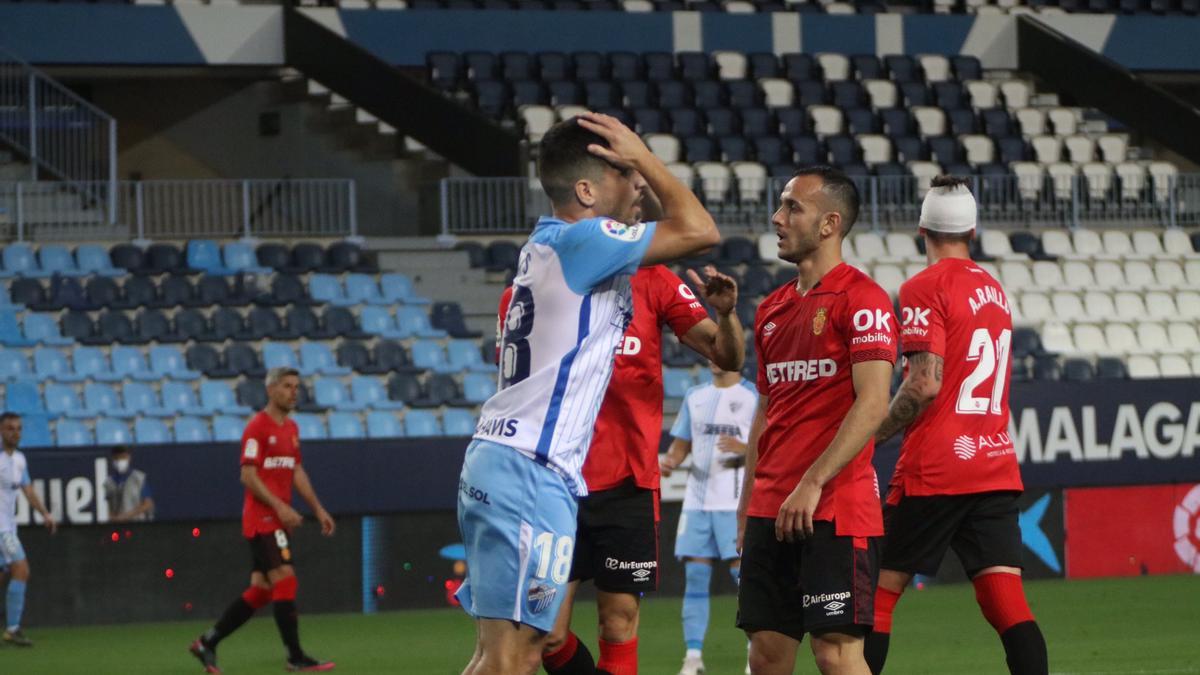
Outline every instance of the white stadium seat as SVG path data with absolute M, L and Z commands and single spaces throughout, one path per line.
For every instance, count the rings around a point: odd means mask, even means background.
M 1200 353 L 1200 335 L 1193 324 L 1181 322 L 1171 322 L 1167 328 L 1168 338 L 1172 347 L 1182 353 Z
M 1127 366 L 1129 374 L 1132 379 L 1155 379 L 1161 376 L 1159 367 L 1157 362 L 1154 358 L 1144 355 L 1135 355 L 1130 357 Z
M 675 136 L 667 134 L 656 133 L 644 135 L 644 140 L 651 152 L 663 162 L 668 164 L 679 161 L 680 157 L 680 142 Z
M 1123 134 L 1103 134 L 1096 139 L 1097 146 L 1104 161 L 1111 164 L 1118 164 L 1125 161 L 1127 157 L 1128 141 L 1127 137 Z
M 1078 115 L 1074 108 L 1059 107 L 1050 109 L 1047 113 L 1047 117 L 1054 130 L 1055 135 L 1061 137 L 1073 135 L 1076 133 L 1078 125 Z
M 985 255 L 1002 260 L 1028 260 L 1028 256 L 1023 253 L 1017 253 L 1012 250 L 1010 240 L 1004 232 L 993 229 L 984 229 L 980 234 L 981 247 Z
M 1063 144 L 1069 159 L 1072 163 L 1081 164 L 1092 162 L 1095 157 L 1095 143 L 1091 137 L 1083 135 L 1072 135 L 1063 139 Z
M 1177 355 L 1164 355 L 1159 358 L 1159 368 L 1161 377 L 1168 378 L 1182 378 L 1191 377 L 1193 374 L 1192 370 L 1187 361 L 1183 356 Z
M 884 79 L 868 79 L 861 82 L 866 90 L 871 102 L 871 106 L 876 109 L 896 108 L 898 99 L 896 85 L 892 81 Z
M 1135 201 L 1142 199 L 1142 193 L 1147 183 L 1147 174 L 1146 167 L 1136 162 L 1122 162 L 1115 165 L 1115 172 L 1120 182 L 1122 200 Z
M 1020 109 L 1028 107 L 1032 92 L 1032 88 L 1029 83 L 1023 80 L 1012 79 L 1002 82 L 999 87 L 1002 96 L 1006 107 L 1010 109 Z
M 1162 240 L 1157 232 L 1148 230 L 1135 230 L 1132 234 L 1132 242 L 1134 251 L 1140 255 L 1154 258 L 1171 258 L 1164 250 Z
M 981 80 L 970 80 L 963 83 L 969 95 L 971 105 L 977 110 L 995 108 L 998 104 L 999 96 L 999 92 L 995 84 L 989 81 Z
M 1022 320 L 1034 324 L 1054 320 L 1054 310 L 1047 294 L 1039 291 L 1023 292 L 1020 297 L 1020 305 Z
M 1122 289 L 1126 287 L 1123 270 L 1118 262 L 1110 260 L 1099 260 L 1094 263 L 1093 272 L 1096 279 L 1098 288 L 1109 289 Z
M 1061 162 L 1063 153 L 1062 141 L 1059 137 L 1051 135 L 1041 135 L 1033 137 L 1030 141 L 1036 158 L 1038 162 L 1044 165 L 1049 165 Z
M 518 112 L 525 124 L 526 135 L 529 141 L 536 143 L 540 141 L 542 137 L 551 126 L 558 121 L 554 110 L 548 106 L 536 105 L 525 105 L 520 107 Z
M 1101 328 L 1094 324 L 1077 324 L 1072 331 L 1073 341 L 1079 351 L 1086 354 L 1101 355 L 1110 353 L 1108 346 Z
M 889 293 L 893 298 L 898 295 L 900 287 L 906 280 L 903 273 L 900 268 L 892 264 L 881 264 L 875 266 L 872 272 L 872 277 L 885 291 Z
M 1076 167 L 1072 164 L 1064 162 L 1057 162 L 1046 166 L 1047 173 L 1050 177 L 1055 199 L 1061 201 L 1068 201 L 1073 200 L 1074 182 L 1078 175 Z
M 1178 173 L 1177 168 L 1170 162 L 1149 162 L 1147 168 L 1153 188 L 1153 195 L 1156 202 L 1163 203 L 1170 201 L 1171 188 Z
M 959 139 L 964 149 L 967 162 L 974 165 L 993 163 L 995 157 L 995 146 L 993 140 L 988 136 L 980 134 L 964 134 Z
M 778 236 L 773 232 L 759 235 L 757 243 L 759 258 L 767 262 L 774 262 L 779 260 L 778 255 L 779 251 L 778 244 Z
M 673 162 L 666 165 L 671 174 L 685 185 L 694 189 L 695 185 L 695 172 L 689 164 L 681 162 Z
M 1067 230 L 1057 229 L 1042 231 L 1041 238 L 1042 246 L 1043 250 L 1046 254 L 1062 258 L 1071 258 L 1075 256 L 1075 251 L 1071 239 L 1070 234 Z
M 1173 289 L 1182 289 L 1188 286 L 1183 267 L 1177 261 L 1169 260 L 1159 260 L 1154 263 L 1154 274 L 1158 284 L 1161 287 Z
M 854 241 L 854 248 L 859 259 L 864 261 L 871 262 L 883 260 L 895 260 L 888 255 L 885 247 L 883 238 L 873 232 L 855 234 Z
M 908 163 L 908 168 L 915 180 L 915 198 L 920 201 L 931 187 L 931 183 L 934 178 L 942 173 L 942 169 L 940 165 L 935 162 L 927 161 L 913 161 Z
M 813 105 L 808 108 L 808 112 L 813 124 L 813 131 L 819 137 L 842 134 L 844 128 L 843 115 L 840 108 L 830 105 Z
M 697 162 L 692 165 L 699 180 L 702 192 L 708 204 L 723 203 L 728 197 L 732 174 L 728 166 L 719 162 Z
M 920 135 L 925 137 L 940 136 L 946 134 L 946 120 L 944 111 L 940 108 L 929 106 L 913 106 L 910 110 L 912 115 L 916 122 Z
M 712 56 L 717 65 L 720 80 L 742 80 L 746 78 L 747 72 L 747 58 L 745 54 L 741 52 L 731 51 L 715 51 Z
M 1040 108 L 1027 108 L 1016 109 L 1015 115 L 1023 136 L 1028 137 L 1044 135 L 1047 129 L 1047 118 L 1044 110 Z
M 1195 287 L 1200 287 L 1200 260 L 1190 260 L 1185 262 L 1184 269 L 1188 285 Z
M 925 54 L 918 57 L 927 82 L 932 83 L 946 81 L 950 79 L 950 66 L 949 61 L 946 56 L 938 54 Z
M 864 164 L 872 166 L 893 161 L 893 153 L 891 140 L 886 136 L 878 134 L 861 134 L 856 137 L 862 151 Z
M 1104 259 L 1110 257 L 1104 252 L 1103 243 L 1099 235 L 1095 230 L 1087 229 L 1077 229 L 1072 232 L 1072 240 L 1075 252 L 1082 257 L 1093 259 Z
M 1045 171 L 1042 165 L 1036 162 L 1026 162 L 1010 162 L 1009 167 L 1016 177 L 1018 192 L 1021 199 L 1031 201 L 1039 200 L 1045 181 Z
M 1164 251 L 1171 256 L 1177 258 L 1200 259 L 1200 254 L 1194 250 L 1187 232 L 1180 229 L 1166 229 L 1163 234 L 1163 241 Z
M 1124 268 L 1126 283 L 1126 288 L 1133 290 L 1145 290 L 1153 288 L 1157 285 L 1157 281 L 1154 276 L 1153 270 L 1146 261 L 1131 260 L 1125 263 Z
M 1055 354 L 1073 354 L 1078 351 L 1072 339 L 1071 332 L 1065 324 L 1052 321 L 1044 324 L 1041 331 L 1041 338 L 1043 347 L 1047 352 Z
M 924 260 L 925 258 L 919 251 L 913 237 L 909 234 L 898 232 L 889 232 L 885 240 L 888 256 L 906 261 Z
M 1147 322 L 1139 322 L 1136 327 L 1135 331 L 1139 345 L 1148 352 L 1161 353 L 1173 351 L 1166 331 L 1162 324 Z
M 1120 291 L 1114 294 L 1114 302 L 1116 313 L 1115 318 L 1124 321 L 1138 321 L 1143 320 L 1147 317 L 1145 303 L 1139 294 L 1127 291 Z
M 1090 266 L 1085 262 L 1077 260 L 1068 260 L 1062 265 L 1064 282 L 1064 287 L 1071 290 L 1082 291 L 1090 290 L 1097 285 Z
M 789 80 L 778 78 L 763 78 L 758 81 L 759 86 L 763 92 L 767 108 L 792 107 L 794 100 L 794 87 Z
M 768 173 L 766 167 L 756 162 L 734 162 L 729 165 L 737 182 L 738 193 L 741 204 L 762 202 L 767 185 Z
M 1112 298 L 1108 293 L 1092 290 L 1086 292 L 1083 299 L 1085 310 L 1088 316 L 1098 320 L 1105 320 L 1116 315 Z
M 1121 354 L 1146 353 L 1141 347 L 1133 330 L 1128 324 L 1118 323 L 1106 323 L 1104 330 L 1106 343 L 1111 353 Z
M 1041 289 L 1049 291 L 1064 286 L 1064 281 L 1061 269 L 1057 263 L 1048 261 L 1034 261 L 1032 264 L 1032 275 L 1036 286 Z
M 1174 299 L 1177 306 L 1178 316 L 1183 319 L 1195 321 L 1200 319 L 1200 292 L 1194 291 L 1182 291 L 1175 294 Z
M 1031 275 L 1029 265 L 1018 262 L 1002 262 L 999 267 L 1001 274 L 1001 281 L 1004 287 L 1010 292 L 1015 292 L 1030 289 L 1036 289 Z
M 1052 305 L 1056 320 L 1074 323 L 1091 319 L 1084 309 L 1084 305 L 1077 294 L 1061 292 L 1055 291 L 1052 297 Z
M 1086 186 L 1087 196 L 1090 200 L 1103 202 L 1108 200 L 1114 181 L 1114 174 L 1111 166 L 1102 162 L 1086 162 L 1080 167 Z
M 832 53 L 817 53 L 817 60 L 821 67 L 825 77 L 826 82 L 847 80 L 849 76 L 850 64 L 848 57 L 844 54 Z

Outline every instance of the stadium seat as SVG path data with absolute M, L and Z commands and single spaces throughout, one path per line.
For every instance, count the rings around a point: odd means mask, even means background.
M 390 304 L 399 303 L 417 305 L 430 304 L 430 300 L 420 296 L 416 293 L 411 280 L 407 275 L 396 273 L 387 273 L 380 276 L 380 285 L 383 298 Z
M 75 372 L 82 379 L 89 379 L 99 382 L 121 382 L 125 375 L 113 372 L 109 364 L 108 358 L 102 348 L 85 346 L 76 346 L 71 357 Z
M 27 342 L 55 346 L 68 346 L 74 344 L 74 340 L 61 334 L 59 324 L 52 316 L 44 314 L 27 314 L 24 320 L 24 336 Z
M 85 385 L 83 395 L 83 409 L 89 417 L 98 417 L 102 416 L 122 418 L 132 418 L 138 416 L 138 411 L 128 409 L 123 406 L 117 393 L 110 385 L 101 383 L 91 382 Z
M 395 438 L 404 436 L 404 430 L 399 418 L 393 412 L 385 411 L 372 411 L 367 413 L 367 437 L 372 438 Z
M 111 349 L 110 356 L 113 373 L 123 378 L 146 382 L 157 381 L 160 376 L 150 370 L 144 354 L 137 347 L 123 346 L 118 346 Z
M 440 422 L 434 413 L 421 410 L 410 410 L 404 415 L 405 437 L 430 437 L 443 435 Z
M 381 295 L 379 286 L 374 277 L 364 274 L 348 274 L 345 279 L 345 296 L 351 305 L 363 304 L 380 305 L 387 305 L 392 303 Z
M 225 415 L 217 415 L 212 418 L 213 441 L 222 442 L 239 442 L 242 438 L 246 422 L 244 418 Z
M 491 377 L 478 373 L 467 373 L 463 379 L 463 399 L 472 404 L 481 404 L 495 394 L 496 390 L 496 384 L 495 377 Z
M 95 334 L 91 337 L 80 341 L 86 344 L 103 345 L 118 342 L 124 345 L 145 344 L 146 340 L 138 335 L 134 329 L 133 322 L 123 311 L 107 311 L 100 315 L 95 325 Z
M 134 422 L 134 434 L 135 442 L 139 444 L 163 444 L 171 442 L 171 437 L 169 429 L 164 421 L 157 419 L 138 417 Z
M 434 371 L 438 373 L 455 373 L 461 371 L 458 366 L 448 361 L 445 350 L 440 343 L 429 340 L 417 340 L 412 344 L 411 353 L 413 364 L 420 368 Z
M 1128 379 L 1128 373 L 1124 363 L 1120 358 L 1104 357 L 1096 360 L 1095 367 L 1096 379 Z
M 403 339 L 412 336 L 411 331 L 398 327 L 392 314 L 385 307 L 365 306 L 360 310 L 359 317 L 363 332 L 373 336 L 378 336 L 391 339 Z
M 1128 324 L 1110 322 L 1104 326 L 1105 340 L 1109 353 L 1120 354 L 1145 353 L 1139 342 L 1133 330 Z
M 248 298 L 234 298 L 227 280 L 223 277 L 206 275 L 200 278 L 194 289 L 191 299 L 178 304 L 190 307 L 208 307 L 220 305 L 225 306 L 245 306 L 248 302 Z M 166 293 L 164 281 L 164 297 Z
M 363 405 L 351 399 L 350 395 L 341 381 L 333 378 L 316 378 L 313 384 L 314 395 L 316 404 L 323 408 L 332 408 L 343 411 L 359 411 L 363 410 Z
M 45 409 L 52 416 L 61 417 L 84 418 L 90 416 L 85 410 L 74 387 L 65 384 L 51 383 L 45 384 L 43 393 Z
M 91 244 L 85 244 L 78 247 L 75 252 L 76 267 L 82 274 L 93 274 L 105 277 L 114 277 L 126 275 L 126 271 L 113 265 L 109 253 L 102 246 Z
M 1082 382 L 1090 381 L 1096 377 L 1091 362 L 1085 359 L 1073 358 L 1064 360 L 1062 367 L 1062 378 L 1065 381 Z
M 1131 379 L 1155 379 L 1162 376 L 1158 363 L 1153 357 L 1146 355 L 1131 355 L 1127 363 L 1127 370 Z
M 184 381 L 200 380 L 201 373 L 190 369 L 184 357 L 177 348 L 168 346 L 156 346 L 149 349 L 150 371 L 161 377 Z
M 365 437 L 365 435 L 362 423 L 358 415 L 354 413 L 344 412 L 335 412 L 330 414 L 328 419 L 329 431 L 329 438 L 334 439 L 360 439 Z
M 272 280 L 270 292 L 261 294 L 253 300 L 257 304 L 267 306 L 309 306 L 317 304 L 309 296 L 304 285 L 296 275 L 277 273 Z
M 383 369 L 382 372 L 418 373 L 424 370 L 413 365 L 409 354 L 403 345 L 391 340 L 379 340 L 372 351 L 372 359 L 375 366 Z
M 0 348 L 0 380 L 5 381 L 29 377 L 32 375 L 28 360 L 24 354 L 18 350 Z
M 335 276 L 324 274 L 313 274 L 309 277 L 308 284 L 309 296 L 318 303 L 326 303 L 336 306 L 350 306 L 357 303 L 348 298 L 339 279 Z
M 669 398 L 675 398 L 679 399 L 683 398 L 687 391 L 693 384 L 689 371 L 671 368 L 664 370 L 663 379 L 664 395 Z
M 320 245 L 312 243 L 301 243 L 293 246 L 290 257 L 290 265 L 281 271 L 300 274 L 317 271 L 325 271 L 320 268 L 325 267 L 325 251 Z
M 204 443 L 212 440 L 212 435 L 207 422 L 200 418 L 185 416 L 175 419 L 173 427 L 174 442 L 179 443 Z
M 21 328 L 18 319 L 18 314 L 16 310 L 12 308 L 0 308 L 0 343 L 10 347 L 17 347 L 34 346 L 35 342 L 24 337 L 21 332 Z
M 260 264 L 254 252 L 248 244 L 240 242 L 231 242 L 224 245 L 222 252 L 224 267 L 234 273 L 267 274 L 271 272 L 271 267 Z
M 318 374 L 336 376 L 348 375 L 352 372 L 350 368 L 343 367 L 338 364 L 328 346 L 318 342 L 305 342 L 300 347 L 300 370 L 302 375 L 308 376 Z
M 457 302 L 438 302 L 433 304 L 430 313 L 430 323 L 433 328 L 441 330 L 456 338 L 481 338 L 482 332 L 471 330 L 466 326 L 462 308 Z
M 215 241 L 206 239 L 193 239 L 188 242 L 186 250 L 186 259 L 188 266 L 200 270 L 206 274 L 219 275 L 225 275 L 233 272 L 223 264 L 220 247 Z
M 160 393 L 163 408 L 173 415 L 181 413 L 188 415 L 207 415 L 212 413 L 198 403 L 195 393 L 190 384 L 181 382 L 163 382 Z
M 146 251 L 146 264 L 145 271 L 151 274 L 160 274 L 169 273 L 175 275 L 189 275 L 198 273 L 200 270 L 193 268 L 186 264 L 184 254 L 175 245 L 158 243 L 149 246 Z
M 350 399 L 357 409 L 399 410 L 404 408 L 405 404 L 401 401 L 395 401 L 388 398 L 387 392 L 378 378 L 372 377 L 354 376 L 350 384 Z
M 1164 378 L 1189 378 L 1193 376 L 1193 372 L 1187 359 L 1180 355 L 1169 354 L 1159 356 L 1158 362 L 1160 374 Z
M 48 302 L 46 290 L 38 280 L 27 278 L 16 278 L 9 285 L 9 296 L 12 303 L 5 306 L 14 310 L 22 306 L 32 308 L 45 306 Z
M 36 413 L 41 413 L 45 411 L 36 380 L 28 379 L 18 379 L 8 383 L 5 388 L 5 410 L 19 414 Z
M 495 366 L 483 361 L 476 342 L 467 340 L 454 339 L 449 341 L 446 347 L 446 351 L 448 367 L 448 372 L 464 372 L 495 373 Z
M 326 428 L 324 420 L 321 416 L 308 413 L 296 413 L 292 417 L 297 425 L 301 440 L 321 440 L 327 438 Z
M 1035 357 L 1033 362 L 1032 379 L 1046 381 L 1057 381 L 1062 379 L 1062 366 L 1056 357 L 1052 356 L 1044 356 L 1040 357 Z
M 423 338 L 447 338 L 447 332 L 434 328 L 430 323 L 429 317 L 420 307 L 403 306 L 396 309 L 396 323 L 400 331 L 408 335 Z
M 273 342 L 264 343 L 262 350 L 263 366 L 268 370 L 282 367 L 295 369 L 299 370 L 300 364 L 295 352 L 289 344 Z
M 55 445 L 59 447 L 77 447 L 94 445 L 92 434 L 90 430 L 83 422 L 67 419 L 59 419 L 55 426 Z
M 340 337 L 354 339 L 366 339 L 372 337 L 371 333 L 361 328 L 359 322 L 348 308 L 340 307 L 328 307 L 322 314 L 322 324 L 327 334 L 335 335 Z M 368 310 L 379 310 L 380 308 L 367 307 Z
M 266 407 L 268 400 L 264 384 L 261 379 L 248 379 L 238 383 L 235 388 L 237 395 L 238 402 L 254 410 L 260 410 Z
M 177 343 L 186 342 L 190 336 L 172 329 L 170 321 L 161 310 L 148 308 L 140 311 L 135 321 L 135 333 L 139 341 L 163 343 Z
M 135 276 L 125 278 L 121 290 L 121 300 L 116 304 L 110 305 L 114 309 L 132 309 L 147 306 L 152 306 L 158 303 L 158 290 L 151 278 Z
M 254 411 L 249 407 L 238 403 L 235 392 L 231 386 L 223 381 L 207 380 L 200 384 L 200 406 L 210 415 L 219 413 L 233 415 L 249 415 Z
M 443 433 L 447 436 L 469 437 L 474 434 L 476 425 L 476 417 L 468 410 L 457 408 L 447 408 L 442 416 Z
M 85 378 L 73 369 L 65 353 L 56 349 L 38 348 L 34 350 L 34 373 L 38 380 L 45 382 L 50 381 L 56 381 L 62 383 L 82 382 Z
M 15 276 L 35 276 L 39 272 L 33 249 L 27 244 L 17 242 L 6 245 L 0 255 L 0 261 L 4 264 L 0 272 L 0 278 L 9 278 Z
M 127 423 L 114 419 L 102 418 L 96 421 L 96 442 L 103 445 L 127 445 L 132 443 L 134 438 Z

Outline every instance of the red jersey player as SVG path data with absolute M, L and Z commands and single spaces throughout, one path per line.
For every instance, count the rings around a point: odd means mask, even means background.
M 252 418 L 243 434 L 241 456 L 241 481 L 246 488 L 243 510 L 243 534 L 251 548 L 253 563 L 250 585 L 226 610 L 217 623 L 191 645 L 190 650 L 202 663 L 207 673 L 221 673 L 216 664 L 216 645 L 251 618 L 258 609 L 273 601 L 275 620 L 288 654 L 285 666 L 288 671 L 329 671 L 335 664 L 314 659 L 301 650 L 298 634 L 298 615 L 295 603 L 297 583 L 293 566 L 294 558 L 289 539 L 289 533 L 303 521 L 302 516 L 290 506 L 293 484 L 317 517 L 324 535 L 332 535 L 335 528 L 334 520 L 319 501 L 301 461 L 298 427 L 288 416 L 296 406 L 299 387 L 299 372 L 290 368 L 272 368 L 267 375 L 268 406 Z
M 906 377 L 875 437 L 881 443 L 906 427 L 900 458 L 890 485 L 884 513 L 886 532 L 875 609 L 875 631 L 867 641 L 867 658 L 873 674 L 884 670 L 894 606 L 915 573 L 935 575 L 948 547 L 955 551 L 973 582 L 983 615 L 1000 634 L 1011 673 L 1036 675 L 1048 673 L 1046 644 L 1026 601 L 1021 581 L 1022 546 L 1016 501 L 1023 487 L 1009 429 L 1009 383 L 1012 323 L 1009 299 L 998 282 L 969 258 L 969 244 L 975 233 L 977 206 L 964 180 L 942 176 L 934 180 L 921 208 L 920 231 L 925 240 L 929 266 L 904 284 L 900 290 L 902 349 L 907 361 Z
M 631 279 L 634 307 L 633 319 L 615 359 L 614 371 L 597 419 L 591 448 L 582 470 L 590 495 L 580 500 L 575 549 L 567 595 L 542 663 L 551 675 L 595 672 L 596 667 L 610 672 L 637 673 L 636 633 L 641 593 L 657 588 L 658 554 L 658 522 L 657 493 L 660 478 L 658 456 L 662 424 L 663 399 L 661 330 L 668 325 L 684 345 L 732 370 L 739 370 L 744 357 L 744 338 L 736 314 L 736 286 L 732 279 L 707 268 L 708 285 L 694 272 L 688 272 L 693 283 L 717 313 L 719 323 L 709 318 L 692 289 L 664 265 L 641 268 Z M 599 664 L 570 630 L 571 608 L 580 581 L 592 579 L 597 587 L 601 658 Z M 500 300 L 499 321 L 504 322 L 513 291 L 507 289 Z M 643 203 L 643 209 L 656 209 L 649 193 Z
M 842 172 L 825 166 L 800 170 L 787 184 L 772 222 L 779 237 L 780 259 L 797 264 L 798 279 L 772 292 L 758 308 L 756 319 L 759 405 L 750 436 L 745 483 L 739 509 L 742 568 L 738 597 L 738 625 L 750 636 L 750 670 L 757 674 L 793 673 L 799 641 L 808 632 L 817 666 L 823 674 L 864 675 L 863 640 L 872 622 L 872 603 L 878 571 L 878 537 L 883 534 L 876 476 L 872 465 L 873 435 L 886 414 L 896 348 L 896 328 L 889 296 L 865 274 L 841 261 L 841 243 L 858 214 L 859 198 L 855 184 Z

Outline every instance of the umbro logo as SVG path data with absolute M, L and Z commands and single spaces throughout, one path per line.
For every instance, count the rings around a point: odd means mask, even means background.
M 651 574 L 652 574 L 650 570 L 644 569 L 638 569 L 631 574 L 637 582 L 642 582 L 646 581 Z
M 768 322 L 763 328 L 764 335 L 769 335 L 774 332 L 777 326 L 774 322 Z
M 828 612 L 832 613 L 837 611 L 845 607 L 844 603 L 838 601 L 834 601 L 824 605 L 824 609 Z

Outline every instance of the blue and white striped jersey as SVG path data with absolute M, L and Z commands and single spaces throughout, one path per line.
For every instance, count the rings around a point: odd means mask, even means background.
M 18 495 L 22 487 L 30 484 L 30 477 L 28 471 L 26 458 L 22 452 L 17 450 L 10 454 L 0 450 L 0 532 L 14 532 L 18 529 L 15 518 Z
M 694 387 L 688 390 L 671 431 L 673 437 L 691 442 L 692 468 L 688 478 L 683 509 L 713 511 L 737 510 L 744 469 L 727 467 L 724 463 L 737 455 L 719 450 L 717 443 L 721 436 L 731 436 L 746 444 L 756 411 L 758 396 L 752 384 L 744 379 L 737 385 L 720 388 L 711 383 Z
M 601 403 L 611 376 L 615 352 L 633 315 L 630 276 L 637 270 L 653 236 L 655 223 L 627 225 L 607 218 L 593 218 L 569 224 L 553 218 L 542 218 L 521 252 L 511 300 L 502 333 L 498 392 L 484 404 L 474 438 L 506 445 L 560 474 L 576 496 L 588 494 L 581 472 Z

